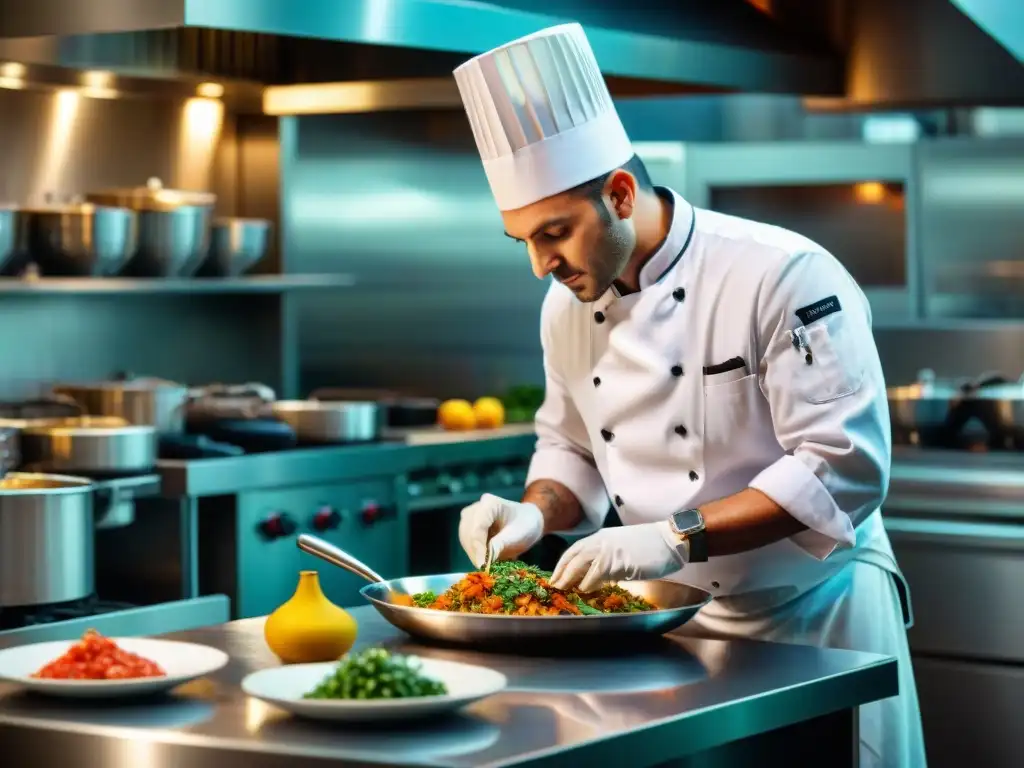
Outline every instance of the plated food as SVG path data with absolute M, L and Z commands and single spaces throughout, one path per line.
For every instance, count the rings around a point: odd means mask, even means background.
M 448 691 L 445 683 L 422 674 L 422 661 L 415 657 L 394 655 L 382 648 L 371 648 L 358 654 L 346 656 L 333 670 L 310 691 L 303 695 L 307 699 L 343 699 L 374 700 L 446 695 Z
M 296 715 L 315 719 L 354 722 L 414 719 L 452 711 L 504 689 L 508 683 L 505 676 L 488 668 L 447 661 L 394 654 L 383 648 L 372 648 L 331 663 L 297 664 L 265 669 L 248 675 L 242 682 L 243 691 L 248 695 Z
M 165 677 L 166 673 L 159 664 L 138 654 L 123 649 L 113 640 L 104 637 L 94 629 L 85 632 L 82 638 L 61 655 L 41 667 L 32 677 L 39 679 L 66 680 L 122 680 L 159 677 Z
M 108 638 L 90 629 L 77 641 L 57 641 L 31 644 L 0 650 L 0 679 L 15 683 L 28 690 L 52 696 L 82 698 L 110 698 L 158 693 L 171 690 L 179 685 L 215 672 L 228 664 L 229 658 L 223 651 L 203 645 L 153 638 Z
M 585 594 L 577 590 L 559 591 L 549 584 L 551 573 L 519 561 L 501 561 L 493 564 L 488 572 L 480 571 L 471 572 L 443 593 L 423 592 L 411 595 L 394 594 L 391 599 L 394 604 L 454 612 L 524 616 L 578 616 L 635 613 L 658 610 L 656 605 L 615 585 L 608 585 L 593 593 Z

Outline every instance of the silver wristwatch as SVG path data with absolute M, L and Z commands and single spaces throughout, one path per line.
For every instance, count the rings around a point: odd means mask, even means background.
M 708 558 L 704 519 L 699 509 L 693 508 L 674 513 L 670 518 L 670 527 L 674 534 L 687 543 L 689 551 L 688 562 L 706 562 Z

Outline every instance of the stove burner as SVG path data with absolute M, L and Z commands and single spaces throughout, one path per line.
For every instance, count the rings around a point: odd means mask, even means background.
M 128 603 L 101 600 L 95 594 L 83 599 L 57 604 L 7 608 L 0 608 L 0 630 L 8 630 L 69 620 L 84 618 L 134 608 L 138 606 Z

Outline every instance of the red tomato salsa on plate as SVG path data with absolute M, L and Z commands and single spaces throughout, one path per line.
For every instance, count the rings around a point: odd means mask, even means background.
M 104 637 L 94 630 L 86 630 L 81 640 L 71 646 L 65 654 L 47 664 L 31 676 L 38 679 L 65 680 L 124 680 L 167 676 L 164 670 L 155 662 L 120 648 L 113 640 Z

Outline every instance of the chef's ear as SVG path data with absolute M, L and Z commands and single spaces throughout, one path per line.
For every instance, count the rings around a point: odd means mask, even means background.
M 612 209 L 621 221 L 630 218 L 634 212 L 637 190 L 637 183 L 635 177 L 625 169 L 617 169 L 611 173 L 606 182 L 605 189 L 606 194 L 611 203 Z

